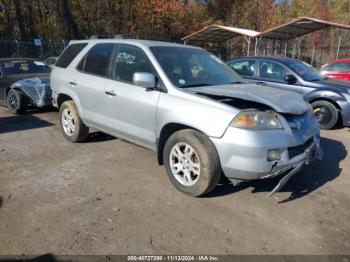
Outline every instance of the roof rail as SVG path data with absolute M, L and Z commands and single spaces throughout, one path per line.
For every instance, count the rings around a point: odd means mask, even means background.
M 91 40 L 96 39 L 109 39 L 113 37 L 106 35 L 92 35 L 90 38 Z
M 129 35 L 123 34 L 118 34 L 114 36 L 114 39 L 123 39 L 130 38 Z
M 113 36 L 109 35 L 92 35 L 90 38 L 91 40 L 96 39 L 127 39 L 132 38 L 132 36 L 128 34 L 118 34 Z

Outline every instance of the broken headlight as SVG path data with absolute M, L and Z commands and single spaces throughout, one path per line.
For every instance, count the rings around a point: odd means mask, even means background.
M 283 129 L 282 125 L 279 121 L 274 113 L 270 112 L 259 111 L 247 110 L 248 111 L 243 111 L 238 114 L 233 120 L 231 123 L 231 126 L 239 128 L 254 129 L 266 130 L 267 129 Z

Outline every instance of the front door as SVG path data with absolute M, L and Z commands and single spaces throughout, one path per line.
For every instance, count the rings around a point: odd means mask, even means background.
M 137 72 L 146 72 L 155 74 L 155 70 L 147 56 L 141 48 L 134 46 L 121 44 L 115 52 L 114 56 L 112 56 L 111 68 L 111 78 L 106 85 L 105 92 L 106 115 L 108 118 L 108 125 L 115 133 L 121 137 L 150 148 L 155 148 L 156 140 L 156 136 L 155 132 L 156 126 L 157 106 L 160 95 L 160 91 L 147 89 L 133 84 L 133 75 Z
M 260 60 L 259 63 L 259 78 L 254 82 L 258 85 L 264 85 L 290 91 L 296 92 L 302 94 L 304 93 L 304 89 L 298 82 L 294 84 L 288 84 L 284 79 L 285 76 L 289 74 L 293 74 L 288 68 L 281 64 L 273 61 L 265 60 Z

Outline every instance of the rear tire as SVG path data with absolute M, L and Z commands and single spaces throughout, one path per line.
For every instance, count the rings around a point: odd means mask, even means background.
M 204 134 L 194 130 L 188 129 L 184 129 L 176 132 L 170 136 L 166 142 L 163 153 L 163 159 L 168 176 L 170 180 L 176 188 L 182 192 L 192 196 L 200 196 L 209 192 L 215 188 L 221 177 L 221 169 L 219 157 L 215 147 L 211 140 Z
M 336 107 L 331 103 L 327 101 L 321 100 L 317 101 L 316 101 L 311 104 L 313 108 L 314 112 L 315 115 L 320 125 L 320 128 L 325 130 L 332 129 L 336 124 L 338 120 L 338 111 Z
M 80 142 L 87 138 L 87 137 L 89 133 L 89 128 L 84 124 L 79 116 L 78 111 L 73 101 L 65 101 L 61 106 L 59 112 L 60 127 L 64 137 L 69 141 L 73 143 Z
M 8 107 L 11 112 L 15 114 L 20 114 L 24 112 L 25 102 L 25 98 L 23 94 L 20 90 L 10 89 L 6 97 Z

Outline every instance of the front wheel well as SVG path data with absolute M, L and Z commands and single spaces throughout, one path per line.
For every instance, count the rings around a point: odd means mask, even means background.
M 312 102 L 321 101 L 326 101 L 332 104 L 336 107 L 338 111 L 338 115 L 339 119 L 338 118 L 338 123 L 342 123 L 343 120 L 342 115 L 342 110 L 338 103 L 337 103 L 333 100 L 328 98 L 320 97 L 316 98 L 314 98 L 309 101 L 310 104 L 314 103 Z
M 333 100 L 328 98 L 320 97 L 318 98 L 314 98 L 308 102 L 310 103 L 310 104 L 317 101 L 325 101 L 329 102 L 334 105 L 337 109 L 341 111 L 341 109 L 339 105 Z
M 17 87 L 12 87 L 14 88 L 8 87 L 6 90 L 6 98 L 8 94 L 11 89 L 19 90 L 19 91 L 21 90 Z
M 183 124 L 175 123 L 167 123 L 162 129 L 159 136 L 157 146 L 157 155 L 158 163 L 161 165 L 163 165 L 163 153 L 165 144 L 169 137 L 174 133 L 180 130 L 187 129 L 191 129 L 200 131 L 194 128 Z
M 59 94 L 57 100 L 57 107 L 60 108 L 63 103 L 67 101 L 74 100 L 71 97 L 65 94 Z

